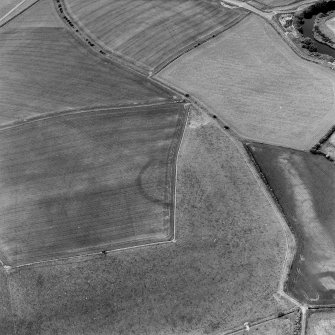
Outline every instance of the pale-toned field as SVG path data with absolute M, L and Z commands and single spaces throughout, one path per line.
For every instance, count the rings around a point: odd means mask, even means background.
M 135 1 L 131 0 L 66 0 L 65 3 L 72 18 L 96 41 L 111 51 L 139 67 L 148 71 L 154 70 L 158 67 L 177 56 L 190 46 L 194 46 L 208 37 L 227 28 L 244 17 L 246 13 L 239 9 L 230 10 L 221 6 L 218 1 L 176 0 L 139 0 Z
M 177 150 L 182 132 L 186 112 L 181 104 L 169 104 L 157 106 L 119 109 L 63 115 L 0 130 L 0 183 L 1 187 L 0 200 L 1 223 L 0 228 L 0 243 L 1 259 L 5 264 L 15 266 L 27 263 L 107 250 L 152 242 L 163 241 L 173 238 L 174 210 L 174 192 L 175 178 L 174 169 Z
M 96 56 L 90 53 L 65 29 L 54 8 L 51 0 L 40 0 L 36 4 L 1 28 L 0 35 L 1 42 L 0 55 L 0 124 L 44 113 L 80 108 L 141 103 L 159 102 L 170 98 L 166 92 L 146 79 L 125 70 L 114 64 L 106 64 Z
M 250 16 L 223 34 L 181 57 L 175 61 L 157 75 L 158 78 L 188 93 L 204 102 L 210 109 L 214 113 L 224 120 L 244 137 L 275 144 L 308 150 L 328 129 L 335 119 L 334 102 L 334 93 L 335 75 L 327 69 L 299 58 L 281 38 L 273 28 L 260 18 L 256 16 Z
M 175 243 L 111 253 L 107 256 L 79 262 L 59 262 L 51 266 L 38 266 L 16 270 L 9 275 L 12 300 L 18 332 L 24 334 L 30 326 L 31 334 L 89 335 L 94 334 L 114 335 L 125 334 L 169 335 L 174 334 L 211 334 L 228 328 L 242 326 L 244 322 L 263 318 L 269 315 L 275 315 L 292 307 L 279 298 L 277 291 L 286 251 L 285 237 L 280 223 L 269 202 L 235 146 L 210 119 L 204 119 L 193 115 L 186 131 L 178 162 L 177 206 L 176 223 L 177 234 Z
M 330 310 L 328 311 L 322 312 L 320 311 L 312 313 L 309 315 L 307 325 L 307 331 L 306 335 L 333 335 L 335 332 L 335 312 Z

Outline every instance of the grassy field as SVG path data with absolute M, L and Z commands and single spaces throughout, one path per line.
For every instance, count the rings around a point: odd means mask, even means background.
M 287 289 L 301 301 L 316 305 L 335 303 L 335 262 L 335 237 L 334 220 L 335 198 L 335 172 L 334 165 L 323 157 L 304 152 L 258 144 L 251 144 L 250 149 L 278 200 L 286 216 L 298 239 L 298 250 L 286 285 Z
M 139 0 L 135 2 L 131 0 L 100 0 L 96 1 L 86 0 L 66 0 L 65 3 L 71 16 L 92 38 L 104 47 L 141 68 L 151 71 L 174 58 L 189 47 L 193 47 L 205 39 L 229 27 L 243 18 L 247 13 L 239 9 L 230 10 L 219 5 L 219 1 L 177 0 L 166 1 L 162 0 Z
M 178 162 L 177 205 L 176 219 L 177 234 L 175 243 L 111 253 L 106 257 L 96 257 L 86 261 L 57 262 L 52 266 L 43 265 L 17 269 L 9 275 L 13 307 L 19 334 L 44 334 L 81 335 L 102 334 L 106 335 L 127 334 L 210 334 L 241 325 L 247 321 L 258 319 L 291 308 L 276 294 L 286 251 L 285 238 L 277 217 L 235 145 L 209 120 L 193 116 L 186 131 Z
M 335 312 L 331 310 L 327 310 L 329 311 L 317 311 L 313 313 L 310 313 L 308 318 L 307 325 L 307 330 L 306 335 L 332 335 L 334 334 L 335 326 Z
M 220 36 L 181 57 L 158 74 L 158 78 L 189 93 L 203 102 L 216 114 L 228 123 L 243 136 L 263 142 L 298 148 L 309 149 L 328 129 L 335 116 L 334 107 L 334 92 L 335 78 L 334 74 L 318 65 L 302 60 L 290 49 L 273 28 L 260 18 L 256 16 L 250 16 Z
M 185 113 L 183 105 L 171 104 L 159 106 L 131 108 L 82 113 L 50 118 L 0 130 L 0 149 L 1 221 L 1 259 L 10 265 L 18 265 L 31 262 L 133 245 L 170 239 L 173 235 L 174 167 L 177 150 L 182 132 Z
M 51 1 L 46 0 L 38 2 L 22 14 L 1 28 L 0 36 L 2 44 L 0 51 L 0 124 L 43 113 L 97 106 L 158 102 L 171 97 L 166 92 L 151 83 L 146 79 L 122 69 L 119 65 L 106 64 L 97 57 L 91 54 L 78 42 L 71 35 L 65 28 L 58 28 L 63 24 L 57 15 Z

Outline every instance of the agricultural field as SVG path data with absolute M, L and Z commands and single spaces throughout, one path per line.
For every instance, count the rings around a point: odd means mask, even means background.
M 1 46 L 0 51 L 0 124 L 23 119 L 44 113 L 103 106 L 129 105 L 141 103 L 155 103 L 170 99 L 170 94 L 146 79 L 136 74 L 125 70 L 118 65 L 103 62 L 98 56 L 92 54 L 64 28 L 60 28 L 63 24 L 50 1 L 45 0 L 38 2 L 23 13 L 3 26 L 0 31 Z
M 335 191 L 335 173 L 334 164 L 323 157 L 306 152 L 253 143 L 249 147 L 254 157 L 285 214 L 288 222 L 295 233 L 298 243 L 298 249 L 285 288 L 300 301 L 314 305 L 335 304 L 335 231 L 334 227 Z
M 1 259 L 6 264 L 14 266 L 32 262 L 112 249 L 165 240 L 173 238 L 174 204 L 174 168 L 177 151 L 182 133 L 186 113 L 182 104 L 169 104 L 160 106 L 129 108 L 70 114 L 33 121 L 0 130 L 0 153 L 1 217 L 0 236 Z
M 59 261 L 51 265 L 24 267 L 9 273 L 9 284 L 12 295 L 12 303 L 18 333 L 45 334 L 153 334 L 202 334 L 221 333 L 224 329 L 242 326 L 244 322 L 282 313 L 292 309 L 292 305 L 281 299 L 277 292 L 286 251 L 285 234 L 277 216 L 235 144 L 209 119 L 193 114 L 186 130 L 178 159 L 176 229 L 176 243 L 120 251 L 82 261 Z
M 335 84 L 335 77 L 333 73 L 322 67 L 299 58 L 281 38 L 273 28 L 260 17 L 250 16 L 221 35 L 180 57 L 157 75 L 160 80 L 178 88 L 203 102 L 211 112 L 233 127 L 241 136 L 262 142 L 300 149 L 309 149 L 327 131 L 335 116 L 333 88 Z
M 72 21 L 76 22 L 93 40 L 123 59 L 147 71 L 156 71 L 169 62 L 184 52 L 240 21 L 247 13 L 241 9 L 226 9 L 215 0 L 202 1 L 194 0 L 152 0 L 101 0 L 96 1 L 86 0 L 64 0 L 65 4 Z
M 2 0 L 0 6 L 0 19 L 4 16 L 15 7 L 20 4 L 21 1 L 22 3 L 22 0 Z
M 309 315 L 307 323 L 307 330 L 306 335 L 332 335 L 334 334 L 335 324 L 335 312 L 331 309 L 327 311 L 317 311 L 309 313 Z

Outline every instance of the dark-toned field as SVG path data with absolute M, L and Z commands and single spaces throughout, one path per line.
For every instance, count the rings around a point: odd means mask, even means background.
M 100 0 L 96 1 L 86 0 L 66 0 L 65 3 L 71 16 L 78 25 L 96 41 L 109 50 L 139 67 L 151 71 L 173 59 L 187 49 L 196 45 L 210 36 L 226 29 L 243 18 L 247 13 L 240 9 L 231 10 L 220 6 L 219 1 L 177 0 L 136 0 Z
M 176 154 L 183 128 L 185 113 L 183 105 L 175 104 L 157 106 L 130 108 L 73 114 L 43 119 L 0 130 L 0 199 L 0 210 L 1 214 L 0 237 L 1 258 L 6 264 L 15 265 L 44 260 L 169 239 L 173 236 L 174 172 Z
M 171 98 L 169 94 L 146 79 L 125 70 L 116 65 L 105 63 L 96 56 L 90 53 L 64 28 L 60 28 L 63 24 L 56 12 L 50 0 L 41 0 L 1 28 L 0 69 L 0 124 L 42 113 L 96 106 L 104 106 L 152 102 L 157 102 Z
M 185 135 L 178 159 L 176 229 L 176 242 L 148 247 L 125 250 L 80 262 L 56 262 L 51 266 L 41 265 L 15 269 L 9 275 L 13 309 L 18 334 L 106 335 L 135 334 L 159 335 L 212 334 L 222 333 L 224 329 L 242 326 L 244 322 L 271 315 L 275 316 L 291 307 L 284 302 L 277 293 L 286 250 L 285 236 L 277 216 L 233 142 L 227 137 L 209 120 L 199 120 L 192 118 Z
M 334 223 L 335 207 L 335 171 L 334 164 L 328 161 L 324 157 L 315 155 L 305 152 L 258 144 L 250 144 L 249 147 L 260 168 L 278 200 L 287 218 L 297 237 L 298 249 L 286 286 L 287 290 L 301 301 L 316 305 L 335 303 L 335 227 Z

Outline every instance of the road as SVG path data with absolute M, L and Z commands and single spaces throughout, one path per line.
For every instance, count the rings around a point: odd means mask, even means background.
M 276 13 L 270 12 L 272 13 L 265 12 L 258 9 L 257 9 L 249 4 L 248 3 L 237 0 L 224 0 L 222 2 L 228 5 L 231 5 L 243 8 L 248 10 L 270 21 L 275 14 Z

